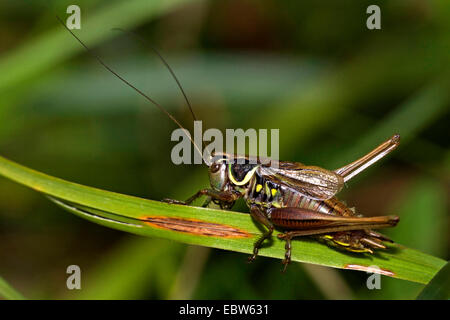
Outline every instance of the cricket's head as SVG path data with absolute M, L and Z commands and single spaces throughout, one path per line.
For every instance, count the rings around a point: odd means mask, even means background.
M 231 188 L 245 186 L 253 176 L 259 166 L 259 164 L 253 162 L 247 156 L 237 156 L 232 154 L 222 153 L 217 153 L 213 155 L 213 160 L 209 168 L 209 175 L 211 187 L 215 190 L 220 191 L 224 191 Z

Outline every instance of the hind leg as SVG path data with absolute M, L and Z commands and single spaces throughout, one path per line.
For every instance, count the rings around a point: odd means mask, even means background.
M 391 242 L 393 241 L 383 235 L 368 229 L 366 230 L 358 230 L 335 232 L 323 235 L 318 235 L 319 238 L 336 247 L 352 252 L 369 253 L 373 254 L 373 249 L 386 249 L 386 247 L 383 243 L 383 241 L 387 241 Z M 291 238 L 304 236 L 304 233 L 300 231 L 286 231 L 288 232 L 281 233 L 277 235 L 278 238 L 286 241 L 285 250 L 285 257 L 282 262 L 283 266 L 283 272 L 285 272 L 287 267 L 291 260 Z

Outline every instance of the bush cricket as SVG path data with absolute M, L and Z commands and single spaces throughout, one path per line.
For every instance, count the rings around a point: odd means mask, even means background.
M 270 238 L 275 228 L 284 232 L 278 234 L 278 238 L 285 240 L 285 257 L 282 262 L 285 270 L 291 259 L 291 240 L 296 237 L 314 236 L 334 246 L 351 252 L 372 253 L 374 249 L 385 249 L 384 241 L 393 242 L 383 235 L 372 230 L 396 226 L 399 220 L 397 216 L 364 217 L 336 198 L 336 194 L 341 190 L 346 182 L 394 150 L 399 145 L 400 135 L 394 135 L 361 158 L 336 170 L 331 171 L 315 166 L 309 166 L 296 162 L 285 161 L 269 162 L 250 157 L 224 153 L 214 153 L 208 169 L 211 188 L 201 190 L 185 201 L 163 199 L 168 203 L 189 205 L 199 197 L 205 196 L 206 200 L 203 206 L 208 206 L 212 202 L 217 204 L 223 209 L 230 209 L 239 198 L 243 198 L 249 208 L 251 217 L 258 223 L 263 225 L 266 230 L 254 244 L 253 254 L 249 258 L 250 263 L 255 259 L 264 240 Z M 119 79 L 161 110 L 182 129 L 186 130 L 168 111 L 105 64 L 101 58 L 96 55 L 57 17 L 60 22 L 81 45 L 105 68 Z M 173 71 L 161 55 L 155 49 L 151 48 L 165 64 L 182 92 L 194 119 L 196 119 L 190 103 Z M 203 156 L 199 146 L 189 137 L 196 150 Z

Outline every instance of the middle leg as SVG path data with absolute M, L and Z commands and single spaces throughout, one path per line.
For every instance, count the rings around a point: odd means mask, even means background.
M 250 213 L 253 218 L 260 223 L 264 225 L 267 229 L 267 231 L 255 242 L 253 251 L 253 255 L 249 257 L 248 261 L 251 262 L 255 260 L 258 254 L 260 248 L 264 240 L 270 238 L 273 232 L 274 228 L 273 224 L 271 223 L 266 214 L 262 209 L 255 205 L 250 206 Z

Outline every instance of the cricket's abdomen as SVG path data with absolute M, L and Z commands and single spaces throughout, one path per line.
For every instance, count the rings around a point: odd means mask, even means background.
M 282 188 L 281 191 L 282 195 L 281 200 L 281 207 L 293 207 L 306 209 L 326 214 L 342 216 L 354 216 L 355 214 L 353 210 L 347 207 L 344 203 L 340 201 L 335 197 L 325 200 L 317 200 L 309 198 L 294 190 L 286 188 Z

